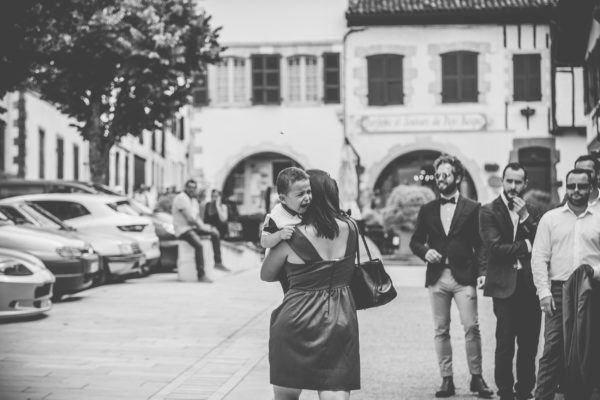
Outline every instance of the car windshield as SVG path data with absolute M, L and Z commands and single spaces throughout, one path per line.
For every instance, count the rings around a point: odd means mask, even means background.
M 0 206 L 0 213 L 6 217 L 9 220 L 16 225 L 23 225 L 32 223 L 28 218 L 15 208 L 12 206 L 6 206 L 2 205 L 4 206 Z
M 127 200 L 121 200 L 123 201 L 118 201 L 114 203 L 107 203 L 108 207 L 109 207 L 114 210 L 114 211 L 123 213 L 134 216 L 139 216 L 142 214 L 139 212 L 134 208 L 133 208 Z
M 40 206 L 34 203 L 28 202 L 22 206 L 22 210 L 26 212 L 30 216 L 37 221 L 40 225 L 59 229 L 64 230 L 75 230 L 74 228 L 64 223 L 53 215 Z

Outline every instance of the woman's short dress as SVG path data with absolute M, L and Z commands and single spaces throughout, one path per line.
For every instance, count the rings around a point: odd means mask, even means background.
M 285 295 L 281 305 L 273 311 L 270 326 L 269 355 L 271 384 L 286 387 L 321 391 L 321 390 L 344 391 L 356 390 L 360 388 L 359 333 L 355 305 L 349 286 L 355 268 L 356 232 L 352 228 L 349 232 L 345 256 L 336 260 L 323 260 L 311 243 L 297 227 L 288 243 L 305 264 L 295 264 L 287 262 L 284 266 L 291 287 Z

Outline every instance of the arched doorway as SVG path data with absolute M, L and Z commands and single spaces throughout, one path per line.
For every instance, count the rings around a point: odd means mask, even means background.
M 300 164 L 291 158 L 282 154 L 273 152 L 260 152 L 247 157 L 238 162 L 235 166 L 229 173 L 225 181 L 223 189 L 223 199 L 236 204 L 239 214 L 242 215 L 265 214 L 271 207 L 271 199 L 276 195 L 275 181 L 277 176 L 281 170 L 293 166 L 303 168 Z
M 375 184 L 374 191 L 378 198 L 376 208 L 383 207 L 386 203 L 388 196 L 395 187 L 401 184 L 426 186 L 436 191 L 434 176 L 434 169 L 433 162 L 443 153 L 433 150 L 417 150 L 399 156 L 386 166 L 377 179 Z M 473 180 L 468 171 L 465 170 L 465 176 L 459 189 L 462 195 L 477 201 L 477 194 Z

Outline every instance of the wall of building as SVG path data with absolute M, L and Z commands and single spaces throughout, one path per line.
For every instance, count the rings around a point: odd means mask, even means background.
M 372 189 L 379 175 L 388 164 L 399 156 L 415 150 L 434 150 L 453 154 L 462 160 L 473 179 L 479 201 L 488 202 L 498 191 L 489 185 L 490 173 L 485 171 L 485 164 L 505 166 L 516 141 L 531 138 L 550 138 L 551 89 L 550 58 L 548 27 L 527 25 L 519 26 L 430 26 L 374 27 L 350 35 L 347 45 L 348 51 L 345 58 L 347 95 L 346 114 L 348 121 L 348 132 L 360 153 L 367 170 L 363 178 L 365 189 Z M 478 53 L 478 85 L 479 95 L 477 103 L 441 103 L 441 53 L 466 49 Z M 367 56 L 382 53 L 404 54 L 404 105 L 368 106 Z M 512 55 L 536 53 L 541 55 L 541 100 L 532 102 L 513 101 Z M 554 141 L 561 154 L 557 167 L 557 178 L 567 169 L 567 164 L 574 156 L 585 152 L 585 141 L 580 137 L 574 136 Z M 528 107 L 534 111 L 528 121 L 520 112 Z
M 89 147 L 74 126 L 76 121 L 63 114 L 51 104 L 40 99 L 35 93 L 26 92 L 24 114 L 26 139 L 25 148 L 25 179 L 59 179 L 58 170 L 57 139 L 62 138 L 64 143 L 63 164 L 63 179 L 86 181 L 90 179 L 89 164 Z M 145 184 L 160 190 L 170 186 L 181 188 L 184 180 L 188 175 L 187 166 L 187 158 L 188 142 L 190 138 L 189 130 L 186 126 L 187 132 L 182 141 L 170 131 L 166 132 L 164 158 L 162 154 L 162 143 L 161 132 L 156 135 L 156 150 L 152 150 L 152 138 L 150 133 L 145 133 L 143 143 L 130 136 L 123 137 L 120 142 L 111 149 L 109 169 L 109 186 L 119 186 L 125 193 L 132 193 L 134 189 L 134 159 L 136 155 L 145 160 Z M 18 107 L 19 93 L 9 93 L 4 100 L 7 110 L 3 117 L 6 123 L 5 132 L 5 174 L 18 176 L 18 164 L 15 158 L 19 153 L 15 140 L 19 135 L 18 119 L 22 115 Z M 74 145 L 79 148 L 79 177 L 76 176 L 74 161 Z M 125 187 L 125 158 L 129 158 L 128 187 Z M 40 131 L 44 131 L 44 147 L 40 148 Z M 116 165 L 116 153 L 119 153 L 119 166 Z M 43 153 L 43 165 L 41 162 Z

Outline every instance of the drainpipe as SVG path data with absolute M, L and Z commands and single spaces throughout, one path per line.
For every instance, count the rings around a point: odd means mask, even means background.
M 343 75 L 342 80 L 343 84 L 343 101 L 342 105 L 343 109 L 343 126 L 344 144 L 349 146 L 356 158 L 357 189 L 357 196 L 356 200 L 358 206 L 360 195 L 360 179 L 362 172 L 361 158 L 356 149 L 351 142 L 348 136 L 348 128 L 347 103 L 348 99 L 347 90 L 347 71 L 348 67 L 347 46 L 347 39 L 352 33 L 365 31 L 367 27 L 350 28 L 343 36 Z

